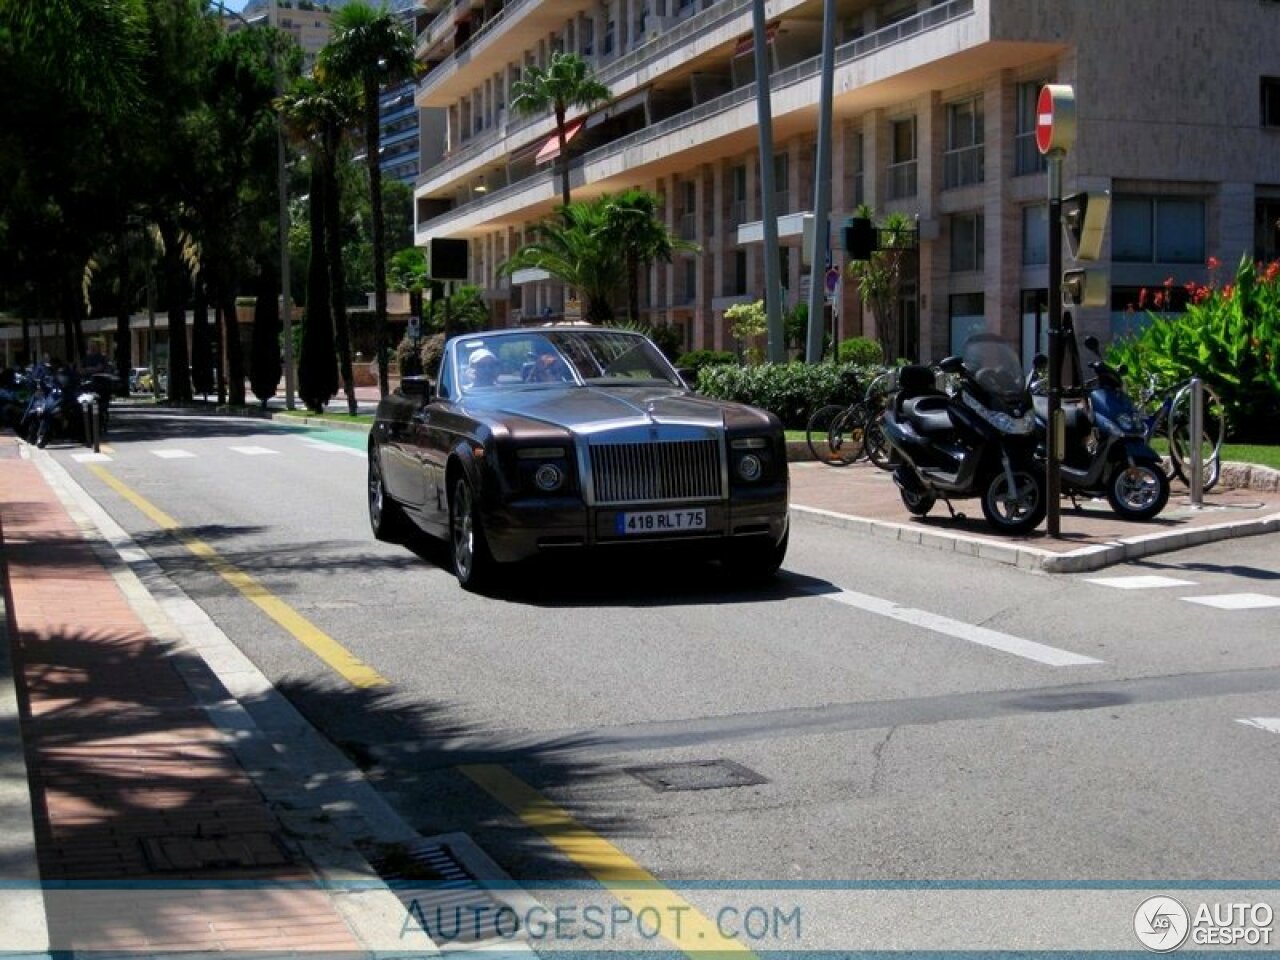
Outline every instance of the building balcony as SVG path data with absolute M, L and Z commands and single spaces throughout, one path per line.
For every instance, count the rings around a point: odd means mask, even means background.
M 992 45 L 984 23 L 975 22 L 975 0 L 948 0 L 922 13 L 838 46 L 836 58 L 837 109 L 844 116 L 898 102 L 911 94 L 902 87 L 902 78 L 909 74 L 920 91 L 982 79 L 994 69 L 1017 66 L 1044 54 L 1035 45 Z M 659 105 L 652 105 L 646 127 L 573 157 L 570 180 L 579 197 L 620 189 L 636 180 L 684 172 L 718 150 L 735 154 L 755 143 L 753 133 L 757 125 L 755 84 L 748 84 L 662 118 Z M 419 202 L 460 200 L 453 209 L 418 224 L 418 237 L 477 234 L 489 223 L 515 225 L 550 213 L 558 196 L 553 170 L 508 166 L 509 175 L 521 178 L 480 198 L 469 198 L 461 188 L 470 178 L 551 134 L 553 123 L 549 117 L 525 122 L 514 135 L 512 125 L 474 142 L 422 174 L 417 192 Z M 814 56 L 775 72 L 771 77 L 775 130 L 807 121 L 817 103 L 821 57 Z M 899 199 L 915 195 L 916 164 L 912 161 L 897 172 L 890 170 L 890 194 Z M 689 19 L 690 25 L 708 13 L 725 14 L 718 6 Z M 749 2 L 732 1 L 728 11 L 749 8 Z

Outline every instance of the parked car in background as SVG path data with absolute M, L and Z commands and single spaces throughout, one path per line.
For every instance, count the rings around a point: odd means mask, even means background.
M 150 370 L 146 367 L 134 367 L 130 369 L 129 380 L 129 389 L 130 393 L 137 393 L 149 388 L 142 386 L 143 378 L 146 377 L 149 386 L 150 380 Z
M 779 568 L 788 546 L 788 472 L 783 427 L 774 415 L 748 406 L 695 396 L 651 340 L 633 332 L 591 326 L 494 331 L 457 337 L 447 344 L 437 380 L 410 378 L 379 404 L 368 447 L 368 507 L 373 532 L 379 539 L 396 540 L 417 529 L 449 541 L 457 579 L 469 590 L 496 582 L 502 564 L 539 556 L 593 549 L 603 554 L 659 545 L 714 557 L 744 576 L 767 577 Z

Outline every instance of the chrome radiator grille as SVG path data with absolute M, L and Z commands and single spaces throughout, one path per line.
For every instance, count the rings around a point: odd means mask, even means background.
M 708 499 L 716 499 L 722 496 L 721 444 L 715 438 L 646 443 L 605 443 L 590 445 L 591 474 L 596 502 L 603 504 Z

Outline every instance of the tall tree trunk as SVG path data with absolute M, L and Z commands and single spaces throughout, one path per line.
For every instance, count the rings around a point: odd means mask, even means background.
M 559 151 L 557 159 L 561 177 L 562 205 L 566 208 L 570 205 L 570 176 L 566 129 L 566 113 L 565 108 L 557 104 L 555 110 Z
M 325 255 L 325 207 L 323 177 L 317 164 L 313 164 L 310 183 L 310 232 L 311 250 L 307 281 L 306 311 L 299 374 L 299 394 L 307 408 L 318 413 L 330 402 L 337 388 L 337 373 L 328 267 Z
M 373 257 L 375 293 L 375 334 L 377 346 L 380 396 L 386 397 L 390 390 L 388 369 L 389 355 L 387 312 L 387 284 L 385 246 L 385 225 L 382 206 L 381 175 L 379 158 L 380 114 L 377 82 L 371 77 L 364 82 L 366 153 L 371 200 Z
M 342 252 L 340 205 L 340 187 L 335 165 L 337 148 L 336 136 L 326 146 L 323 164 L 324 192 L 324 238 L 329 276 L 329 289 L 342 386 L 347 402 L 349 415 L 355 416 L 357 412 L 349 329 L 345 303 L 345 275 Z
M 117 310 L 114 359 L 115 371 L 123 390 L 127 389 L 132 361 L 130 321 L 130 306 L 132 302 L 134 290 L 131 280 L 128 232 L 122 227 L 117 233 L 117 247 L 120 252 L 120 289 Z
M 176 402 L 192 400 L 185 314 L 185 297 L 186 275 L 181 259 L 179 229 L 171 218 L 160 220 L 159 227 L 164 246 L 163 267 L 163 290 L 169 335 L 168 382 L 168 398 Z
M 210 340 L 207 291 L 203 276 L 196 279 L 194 294 L 194 304 L 192 330 L 192 379 L 194 391 L 206 398 L 215 389 L 214 362 Z
M 250 362 L 250 381 L 252 390 L 265 411 L 268 400 L 274 397 L 282 374 L 282 354 L 280 342 L 281 318 L 278 304 L 279 292 L 279 274 L 271 262 L 259 262 L 255 287 L 256 298 Z
M 228 394 L 227 399 L 229 406 L 240 407 L 246 405 L 245 380 L 245 372 L 238 320 L 235 307 L 234 284 L 228 284 L 222 293 L 222 303 L 223 325 L 227 363 Z

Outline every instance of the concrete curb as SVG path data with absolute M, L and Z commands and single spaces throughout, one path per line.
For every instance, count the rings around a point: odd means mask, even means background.
M 19 705 L 13 664 L 7 563 L 0 557 L 3 574 L 0 592 L 0 863 L 5 864 L 0 889 L 0 916 L 4 917 L 4 943 L 0 945 L 0 952 L 37 956 L 48 955 L 50 944 L 37 854 L 28 770 L 21 733 Z M 3 530 L 0 526 L 0 544 L 3 544 Z
M 872 537 L 907 543 L 1045 573 L 1076 573 L 1097 570 L 1114 564 L 1226 539 L 1280 532 L 1280 514 L 1171 532 L 1142 535 L 1061 553 L 1024 545 L 997 542 L 960 533 L 926 529 L 913 525 L 881 521 L 792 504 L 791 514 L 818 524 L 838 527 Z

